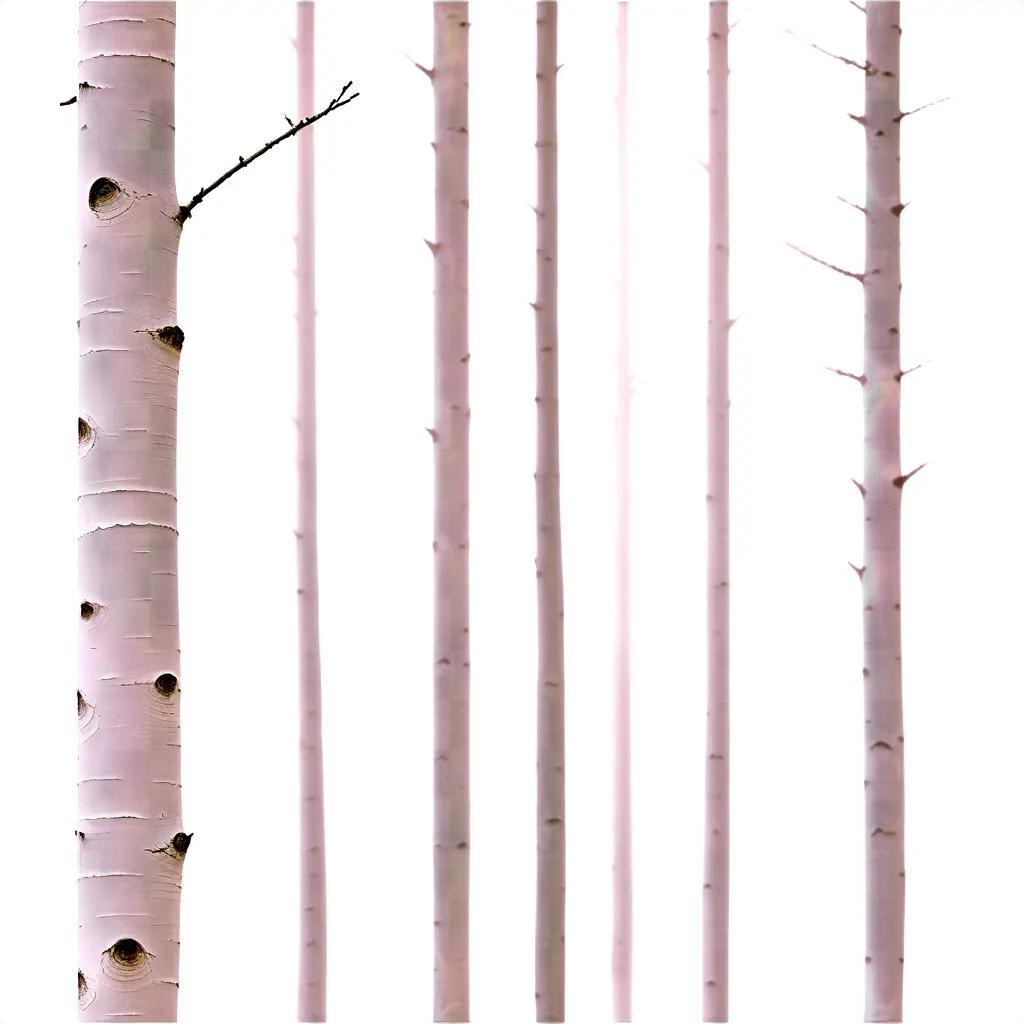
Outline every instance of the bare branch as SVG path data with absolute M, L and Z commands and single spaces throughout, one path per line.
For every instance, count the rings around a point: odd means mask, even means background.
M 403 56 L 415 67 L 421 71 L 432 81 L 434 77 L 434 71 L 417 62 L 407 53 L 403 50 Z
M 175 220 L 182 225 L 191 215 L 194 208 L 198 205 L 213 191 L 235 174 L 284 140 L 298 133 L 333 111 L 347 104 L 359 96 L 359 93 L 347 94 L 353 82 L 349 82 L 335 98 L 320 112 L 302 119 L 282 134 L 269 142 L 248 158 L 240 157 L 238 162 L 210 185 L 203 188 L 185 205 L 181 206 Z
M 849 0 L 849 3 L 863 13 L 866 14 L 866 8 L 860 4 L 855 2 L 855 0 Z
M 824 368 L 840 376 L 846 377 L 854 380 L 861 384 L 862 386 L 866 384 L 866 375 L 859 375 L 846 371 L 830 367 L 826 367 Z
M 852 272 L 825 261 L 809 253 L 792 243 L 786 242 L 788 246 L 803 255 L 807 258 L 844 276 L 852 278 L 863 284 L 865 275 L 861 273 Z
M 861 125 L 866 127 L 867 122 L 865 116 L 849 113 L 848 117 Z
M 863 577 L 866 570 L 866 566 L 859 567 L 850 562 L 847 563 L 851 567 L 861 580 L 863 580 Z
M 59 102 L 59 106 L 68 106 L 76 103 L 78 98 L 76 94 L 67 100 Z
M 951 99 L 951 96 L 946 96 L 908 111 L 902 112 L 894 119 L 894 123 L 899 123 L 903 119 L 911 115 L 947 101 Z
M 866 498 L 866 489 L 864 485 L 860 482 L 854 478 L 851 478 L 851 482 L 855 485 L 861 494 L 862 498 Z
M 841 196 L 837 196 L 837 199 L 843 203 L 861 212 L 866 215 L 867 211 L 865 207 L 855 203 Z
M 874 68 L 869 62 L 861 63 L 826 50 L 816 44 L 803 39 L 790 30 L 786 30 L 788 34 L 821 53 L 845 64 L 856 68 L 868 74 L 874 73 Z
M 923 367 L 927 363 L 932 361 L 928 360 L 924 363 L 918 364 L 905 370 L 900 370 L 896 375 L 896 379 L 899 381 L 908 374 Z
M 927 465 L 927 463 L 922 463 L 909 473 L 894 478 L 893 482 L 896 487 L 902 489 L 906 482 Z

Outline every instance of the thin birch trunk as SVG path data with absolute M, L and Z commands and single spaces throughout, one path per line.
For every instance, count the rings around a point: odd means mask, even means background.
M 863 377 L 865 421 L 865 454 L 863 492 L 865 508 L 865 562 L 861 575 L 864 599 L 865 773 L 867 889 L 865 1021 L 901 1021 L 904 938 L 904 800 L 901 647 L 900 522 L 902 489 L 906 479 L 900 467 L 900 250 L 900 127 L 899 84 L 900 4 L 873 0 L 867 3 L 867 56 L 865 80 L 866 177 L 865 362 Z
M 297 137 L 298 180 L 297 237 L 297 331 L 298 349 L 297 404 L 298 523 L 297 532 L 300 748 L 300 930 L 297 1013 L 300 1021 L 326 1021 L 326 896 L 318 573 L 317 508 L 315 231 L 315 180 L 314 131 L 303 131 Z M 311 2 L 299 2 L 297 8 L 298 119 L 314 115 L 315 5 Z
M 538 187 L 536 212 L 537 228 L 537 296 L 533 306 L 536 314 L 537 442 L 536 502 L 537 508 L 538 665 L 537 808 L 537 888 L 535 966 L 536 1020 L 555 1023 L 565 1020 L 565 747 L 563 586 L 560 509 L 557 286 L 558 270 L 557 61 L 557 2 L 537 2 L 537 135 Z
M 630 429 L 631 397 L 629 340 L 628 187 L 627 171 L 628 157 L 627 113 L 628 77 L 628 2 L 617 4 L 617 110 L 619 297 L 618 318 L 616 441 L 616 611 L 613 694 L 613 895 L 612 992 L 614 1021 L 627 1022 L 632 1020 L 632 936 L 633 914 L 632 879 L 631 752 L 630 605 Z
M 707 712 L 703 910 L 703 1021 L 728 1021 L 729 810 L 729 397 L 728 392 L 729 272 L 728 129 L 728 4 L 722 0 L 709 3 L 709 249 L 707 442 L 708 446 L 707 655 Z
M 79 999 L 81 1020 L 175 1021 L 178 995 L 179 923 L 182 868 L 190 837 L 182 829 L 179 714 L 180 703 L 175 470 L 177 382 L 183 335 L 176 322 L 176 267 L 180 231 L 174 173 L 174 3 L 85 3 L 80 8 L 79 172 L 80 280 L 80 501 L 79 571 L 81 594 L 79 721 Z
M 468 923 L 469 919 L 469 576 L 468 572 L 469 422 L 468 375 L 468 2 L 440 2 L 434 4 L 434 67 L 430 72 L 435 100 L 435 186 L 436 240 L 430 244 L 435 264 L 435 418 L 432 433 L 435 460 L 434 729 L 434 877 L 435 911 L 434 1021 L 453 1022 L 469 1021 Z

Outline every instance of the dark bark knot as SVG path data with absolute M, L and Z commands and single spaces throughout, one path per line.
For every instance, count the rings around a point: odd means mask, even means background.
M 96 613 L 98 607 L 90 601 L 82 601 L 81 604 L 80 614 L 83 621 L 88 621 L 92 619 Z
M 170 844 L 176 852 L 182 856 L 186 853 L 189 847 L 193 834 L 186 834 L 179 831 L 172 839 Z
M 136 971 L 141 969 L 147 962 L 149 955 L 140 943 L 135 938 L 120 938 L 106 951 L 113 965 L 125 971 Z
M 88 708 L 88 704 L 80 690 L 77 690 L 77 704 L 79 717 L 81 718 Z
M 177 679 L 175 675 L 171 673 L 163 673 L 154 680 L 153 686 L 156 693 L 165 698 L 169 698 L 174 694 L 177 689 Z
M 129 208 L 132 202 L 131 196 L 113 179 L 106 177 L 102 177 L 95 180 L 90 187 L 88 197 L 88 204 L 93 213 L 102 220 L 110 220 L 122 213 Z
M 157 341 L 178 353 L 182 351 L 184 339 L 184 333 L 178 325 L 171 325 L 138 333 L 147 333 Z
M 87 421 L 81 417 L 78 418 L 78 437 L 80 444 L 86 442 L 90 439 L 92 432 L 91 428 Z

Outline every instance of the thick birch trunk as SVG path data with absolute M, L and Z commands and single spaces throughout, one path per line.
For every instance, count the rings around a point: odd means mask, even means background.
M 79 563 L 81 588 L 79 802 L 79 999 L 81 1020 L 173 1021 L 177 1016 L 181 867 L 190 838 L 182 831 L 179 723 L 179 660 L 175 475 L 176 397 L 182 334 L 176 323 L 176 265 L 180 232 L 174 177 L 174 3 L 84 3 L 80 8 L 79 174 L 80 258 L 80 518 Z
M 469 1020 L 468 918 L 469 886 L 469 586 L 468 563 L 469 408 L 468 393 L 468 2 L 442 2 L 434 4 L 434 68 L 430 71 L 435 97 L 435 166 L 436 240 L 430 244 L 435 263 L 435 419 L 432 433 L 435 460 L 434 727 L 434 873 L 435 913 L 434 1020 L 457 1023 Z
M 298 505 L 297 552 L 300 721 L 300 931 L 298 987 L 298 1019 L 302 1021 L 326 1021 L 326 902 L 317 535 L 316 345 L 315 313 L 315 192 L 314 132 L 306 129 L 297 136 L 298 177 L 297 298 L 298 373 L 297 378 Z M 297 3 L 298 119 L 314 115 L 314 3 Z
M 613 694 L 613 892 L 612 987 L 614 1021 L 627 1022 L 632 1020 L 632 936 L 633 914 L 632 880 L 631 751 L 630 605 L 630 428 L 631 394 L 629 348 L 628 207 L 627 192 L 627 163 L 628 159 L 627 114 L 628 2 L 617 4 L 617 147 L 618 165 L 619 329 L 617 357 L 616 490 L 616 613 Z
M 536 474 L 538 627 L 537 846 L 537 888 L 535 966 L 537 1021 L 565 1021 L 565 745 L 563 591 L 560 512 L 557 279 L 558 267 L 557 126 L 557 2 L 537 2 L 537 158 L 538 162 L 537 237 L 536 359 L 537 363 L 537 470 Z
M 900 467 L 900 216 L 902 209 L 900 197 L 899 2 L 867 2 L 867 68 L 865 76 L 866 179 L 865 352 L 864 382 L 865 436 L 864 500 L 865 508 L 864 597 L 865 773 L 867 878 L 866 1021 L 901 1021 L 902 1017 L 904 914 L 904 799 L 901 649 L 900 514 L 904 476 Z
M 709 205 L 708 419 L 707 696 L 706 785 L 703 909 L 703 1021 L 726 1021 L 728 1016 L 729 815 L 729 403 L 728 390 L 729 278 L 728 131 L 728 3 L 717 0 L 709 4 Z

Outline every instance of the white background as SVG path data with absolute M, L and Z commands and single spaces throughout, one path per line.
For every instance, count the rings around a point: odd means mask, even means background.
M 740 1024 L 855 1021 L 862 1015 L 861 406 L 858 386 L 822 366 L 859 370 L 863 327 L 860 288 L 785 248 L 788 239 L 828 260 L 860 270 L 862 216 L 834 199 L 861 199 L 863 76 L 785 34 L 788 29 L 846 56 L 863 58 L 863 18 L 846 0 L 734 3 L 732 36 L 733 333 L 733 1019 Z M 1010 0 L 904 4 L 903 87 L 905 108 L 952 96 L 904 122 L 905 468 L 929 462 L 904 492 L 908 1022 L 1024 1021 L 1024 817 L 1019 583 L 1023 6 Z M 428 1022 L 431 988 L 432 92 L 404 55 L 431 62 L 429 3 L 321 3 L 318 16 L 318 98 L 353 78 L 362 96 L 318 126 L 322 619 L 333 1020 Z M 180 1020 L 278 1022 L 293 1019 L 298 875 L 294 541 L 294 148 L 280 147 L 207 200 L 185 227 L 178 318 L 184 332 L 179 437 L 186 870 Z M 75 964 L 75 735 L 70 693 L 76 687 L 76 4 L 5 1 L 0 9 L 0 1021 L 72 1021 Z M 636 0 L 632 5 L 632 255 L 635 366 L 635 1020 L 697 1021 L 699 1014 L 703 758 L 706 3 Z M 534 7 L 522 0 L 473 4 L 471 33 L 473 1019 L 483 1024 L 533 1020 L 535 582 L 533 345 Z M 568 637 L 568 1010 L 576 1023 L 609 1020 L 615 4 L 562 0 L 560 78 L 563 519 Z M 282 129 L 295 104 L 292 4 L 182 1 L 178 6 L 178 188 L 184 198 Z

